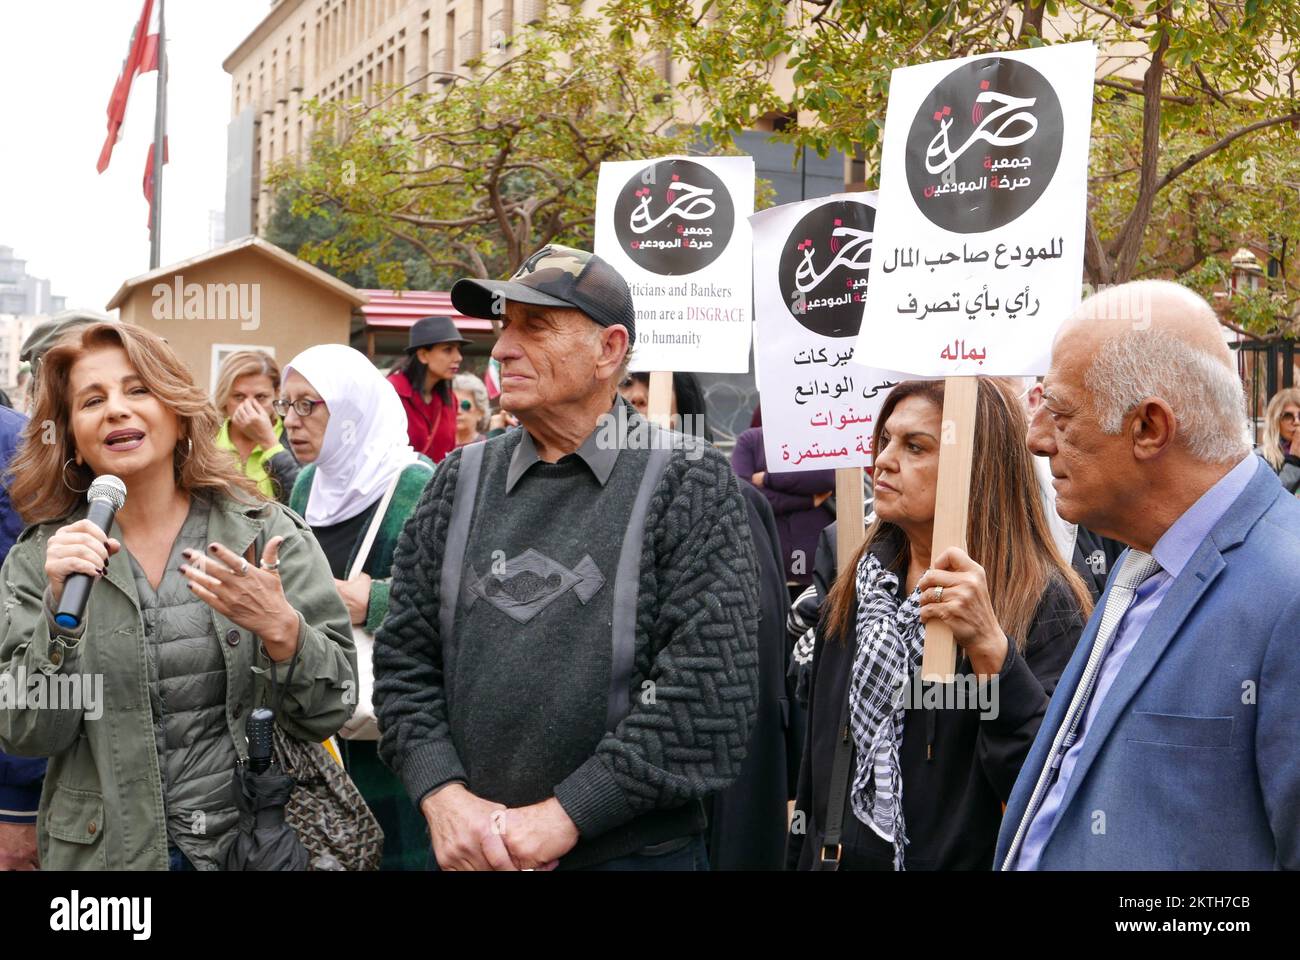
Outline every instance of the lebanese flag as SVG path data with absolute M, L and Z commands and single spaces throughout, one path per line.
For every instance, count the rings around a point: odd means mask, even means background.
M 97 165 L 97 170 L 100 174 L 108 167 L 114 147 L 120 138 L 132 84 L 138 74 L 157 69 L 158 55 L 157 49 L 158 41 L 154 16 L 154 0 L 144 0 L 141 16 L 134 28 L 122 70 L 114 86 L 107 109 L 107 135 Z M 155 32 L 149 32 L 152 25 Z
M 142 185 L 143 193 L 149 204 L 149 218 L 147 224 L 151 233 L 153 225 L 154 179 L 154 145 L 150 142 Z M 168 164 L 168 139 L 164 134 L 163 143 L 163 164 Z

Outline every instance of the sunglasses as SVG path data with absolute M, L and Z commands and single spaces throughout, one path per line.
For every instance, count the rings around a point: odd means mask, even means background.
M 463 412 L 468 412 L 473 409 L 473 403 L 467 399 L 463 399 L 459 401 L 459 409 Z

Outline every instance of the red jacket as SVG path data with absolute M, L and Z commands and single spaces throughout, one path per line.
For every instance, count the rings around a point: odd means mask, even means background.
M 456 412 L 454 406 L 447 406 L 435 390 L 431 403 L 426 404 L 420 393 L 413 388 L 403 372 L 398 371 L 389 375 L 388 379 L 393 385 L 402 402 L 407 415 L 409 442 L 416 451 L 428 457 L 436 463 L 441 462 L 455 446 L 456 428 Z

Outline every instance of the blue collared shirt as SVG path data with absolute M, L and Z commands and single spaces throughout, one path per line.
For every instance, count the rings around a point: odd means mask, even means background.
M 1058 775 L 1028 829 L 1013 868 L 1017 870 L 1034 870 L 1055 826 L 1061 803 L 1098 710 L 1131 652 L 1175 580 L 1213 528 L 1248 485 L 1257 467 L 1256 456 L 1246 457 L 1207 491 L 1167 529 L 1152 549 L 1152 555 L 1161 568 L 1138 588 L 1133 602 L 1119 622 L 1101 666 L 1095 688 L 1080 726 L 1078 738 L 1061 761 Z M 1101 617 L 1100 608 L 1093 616 Z

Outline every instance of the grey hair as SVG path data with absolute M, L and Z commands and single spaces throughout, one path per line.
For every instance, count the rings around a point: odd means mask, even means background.
M 616 373 L 615 380 L 616 387 L 620 387 L 629 375 L 630 365 L 633 358 L 633 350 L 630 343 Z
M 473 396 L 474 403 L 483 412 L 476 426 L 477 431 L 481 433 L 485 431 L 490 422 L 490 406 L 486 386 L 479 377 L 471 373 L 457 373 L 453 379 L 453 390 L 458 390 L 469 393 Z
M 633 357 L 633 344 L 630 338 L 623 357 L 613 377 L 613 385 L 616 391 L 627 378 Z M 585 314 L 592 324 L 591 343 L 598 344 L 603 332 L 608 327 L 597 323 Z
M 1244 388 L 1236 372 L 1206 351 L 1199 350 L 1167 332 L 1155 329 L 1131 330 L 1104 340 L 1084 378 L 1103 432 L 1111 436 L 1120 433 L 1125 416 L 1145 400 L 1157 396 L 1169 404 L 1175 416 L 1178 434 L 1192 456 L 1203 462 L 1219 464 L 1241 459 L 1249 450 Z

